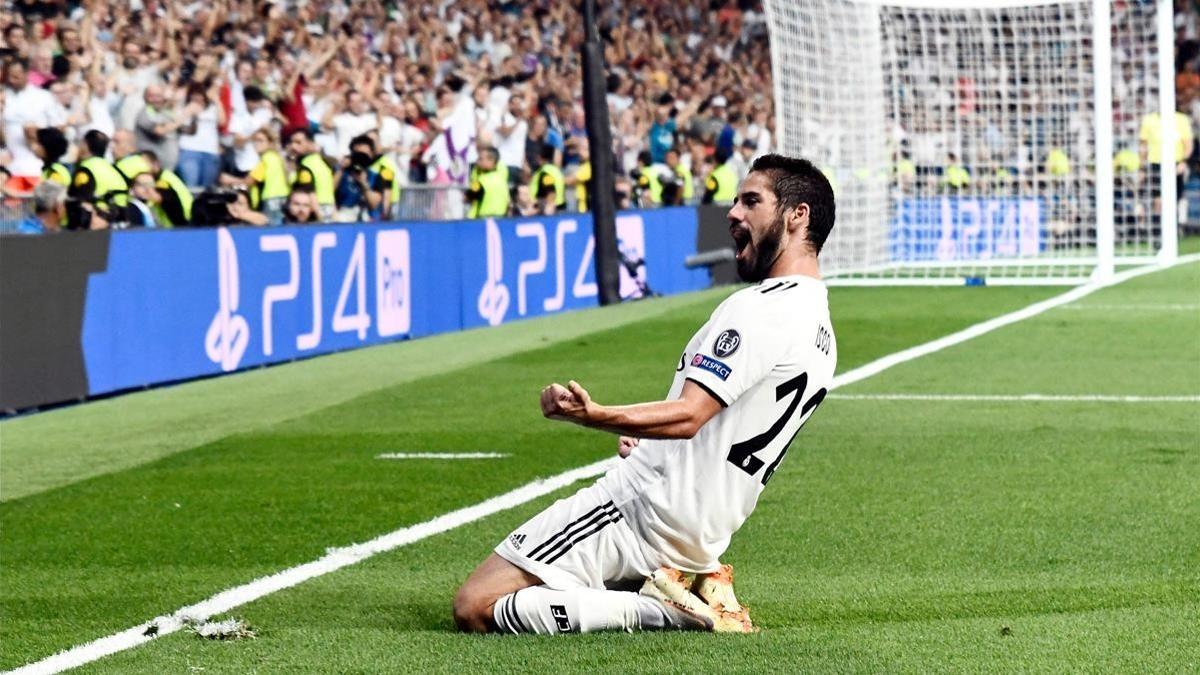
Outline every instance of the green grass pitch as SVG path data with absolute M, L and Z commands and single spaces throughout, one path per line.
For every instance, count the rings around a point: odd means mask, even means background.
M 231 612 L 257 630 L 257 639 L 214 643 L 183 631 L 87 665 L 83 672 L 625 672 L 728 672 L 1200 671 L 1200 403 L 898 401 L 830 398 L 809 422 L 724 559 L 737 567 L 738 592 L 763 630 L 756 635 L 612 634 L 550 638 L 460 635 L 453 632 L 449 606 L 455 588 L 502 536 L 573 487 L 250 603 Z M 577 378 L 602 403 L 662 397 L 686 340 L 730 289 L 717 290 L 398 344 L 105 400 L 0 423 L 0 669 L 11 668 L 129 627 L 261 576 L 320 557 L 324 552 L 422 521 L 613 453 L 615 438 L 541 419 L 536 394 L 549 381 Z M 1200 395 L 1200 264 L 1193 263 L 1138 278 L 839 390 L 836 394 L 1015 394 Z M 830 293 L 842 371 L 1062 292 L 1035 288 L 835 288 Z M 377 453 L 494 451 L 511 454 L 499 460 L 393 462 L 375 459 Z

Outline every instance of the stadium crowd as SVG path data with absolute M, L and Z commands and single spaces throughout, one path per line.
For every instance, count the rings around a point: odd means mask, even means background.
M 3 196 L 30 196 L 37 217 L 26 219 L 25 230 L 118 226 L 345 221 L 414 217 L 449 218 L 586 210 L 592 158 L 584 125 L 579 47 L 583 37 L 576 3 L 551 1 L 453 0 L 431 3 L 334 0 L 225 0 L 185 3 L 179 0 L 10 0 L 0 19 Z M 751 160 L 772 147 L 774 122 L 766 23 L 760 0 L 688 0 L 599 3 L 620 207 L 728 201 Z M 1090 113 L 1081 106 L 1062 129 L 1039 125 L 1039 114 L 1012 113 L 961 82 L 920 98 L 933 108 L 900 121 L 894 177 L 900 189 L 927 194 L 969 190 L 990 193 L 1022 181 L 1071 181 L 1085 160 Z M 1154 19 L 1152 4 L 1119 2 L 1114 5 L 1116 167 L 1119 191 L 1152 193 L 1161 161 L 1156 150 L 1162 124 L 1148 110 L 1153 97 L 1137 93 L 1153 77 L 1122 32 Z M 1190 0 L 1176 0 L 1176 53 L 1179 154 L 1176 175 L 1200 177 L 1200 154 L 1192 130 L 1200 127 L 1200 13 Z M 902 89 L 938 88 L 926 57 L 900 39 Z M 938 105 L 953 94 L 959 105 Z
M 544 213 L 586 207 L 591 166 L 582 107 L 579 47 L 584 37 L 576 3 L 550 1 L 446 0 L 439 3 L 332 0 L 220 0 L 188 3 L 177 0 L 13 0 L 1 14 L 3 147 L 0 151 L 5 195 L 32 195 L 37 214 L 23 225 L 27 230 L 119 226 L 165 227 L 223 222 L 259 224 L 403 217 L 407 191 L 425 195 L 441 217 Z M 691 0 L 680 2 L 599 3 L 620 205 L 641 206 L 730 199 L 751 158 L 770 149 L 774 123 L 765 17 L 757 0 Z

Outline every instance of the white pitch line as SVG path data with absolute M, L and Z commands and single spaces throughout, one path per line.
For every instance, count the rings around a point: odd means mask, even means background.
M 1193 312 L 1200 311 L 1200 304 L 1146 304 L 1142 305 L 1134 304 L 1080 304 L 1062 306 L 1062 310 L 1070 310 L 1083 311 L 1087 310 L 1125 312 Z
M 1112 395 L 1057 395 L 1035 394 L 1011 395 L 981 395 L 881 393 L 879 394 L 831 394 L 826 398 L 840 400 L 905 401 L 995 402 L 1089 402 L 1112 403 L 1185 403 L 1200 402 L 1200 395 L 1164 396 Z
M 178 631 L 186 621 L 200 621 L 225 612 L 277 591 L 292 587 L 310 579 L 324 575 L 378 554 L 398 548 L 525 503 L 581 480 L 597 476 L 607 471 L 619 460 L 614 457 L 544 479 L 534 481 L 514 490 L 471 506 L 444 514 L 433 519 L 394 531 L 363 543 L 333 550 L 318 559 L 224 591 L 198 603 L 107 637 L 72 648 L 43 660 L 17 669 L 13 673 L 54 673 L 86 664 L 112 654 L 135 647 L 163 635 Z M 153 626 L 157 628 L 153 635 L 145 634 Z
M 1131 269 L 1114 275 L 1107 283 L 1079 286 L 1067 292 L 1033 304 L 1019 310 L 976 324 L 957 332 L 918 346 L 903 350 L 835 376 L 830 390 L 857 382 L 877 374 L 895 366 L 958 344 L 1008 325 L 1036 316 L 1049 310 L 1076 301 L 1097 291 L 1149 273 L 1159 271 L 1178 265 L 1200 260 L 1200 253 L 1179 257 L 1173 264 L 1157 265 Z
M 493 459 L 506 458 L 510 456 L 509 454 L 490 452 L 441 453 L 418 452 L 416 453 L 385 453 L 376 455 L 375 459 L 393 459 L 397 460 L 418 459 L 452 460 L 471 459 Z
M 89 663 L 109 655 L 135 647 L 161 636 L 178 631 L 186 621 L 201 621 L 228 611 L 274 592 L 295 586 L 310 579 L 332 572 L 370 557 L 450 530 L 501 511 L 521 505 L 574 482 L 603 474 L 620 460 L 614 457 L 542 480 L 538 480 L 505 494 L 384 535 L 364 543 L 331 551 L 321 558 L 227 590 L 198 603 L 115 634 L 68 649 L 10 672 L 24 674 L 55 673 Z M 1180 257 L 1170 265 L 1134 269 L 1115 275 L 1108 284 L 1083 286 L 1009 314 L 986 321 L 945 337 L 882 358 L 846 372 L 834 378 L 830 390 L 865 379 L 896 365 L 938 351 L 1081 298 L 1099 289 L 1148 273 L 1176 265 L 1200 260 L 1200 253 Z M 145 635 L 152 626 L 157 627 L 153 635 Z

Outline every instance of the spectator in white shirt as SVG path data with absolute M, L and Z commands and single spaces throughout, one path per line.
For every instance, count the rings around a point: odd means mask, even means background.
M 134 40 L 127 40 L 121 47 L 121 67 L 114 73 L 114 80 L 117 84 L 117 92 L 122 98 L 116 114 L 116 125 L 121 128 L 131 128 L 143 106 L 143 98 L 146 88 L 160 81 L 158 65 L 146 64 L 142 46 Z
M 4 137 L 12 156 L 8 169 L 14 178 L 29 180 L 29 190 L 35 185 L 41 173 L 42 163 L 30 147 L 35 138 L 37 129 L 43 127 L 58 126 L 60 121 L 55 114 L 57 103 L 48 91 L 28 85 L 27 71 L 23 63 L 16 59 L 9 59 L 3 65 L 4 93 L 3 118 Z
M 239 177 L 244 177 L 258 164 L 259 156 L 251 139 L 255 132 L 270 125 L 274 118 L 273 106 L 261 90 L 254 86 L 247 86 L 243 91 L 245 110 L 233 113 L 229 126 L 229 132 L 233 138 L 234 156 L 234 167 Z
M 115 122 L 112 115 L 113 111 L 119 103 L 119 99 L 113 94 L 112 88 L 107 79 L 101 73 L 93 73 L 88 79 L 90 93 L 88 107 L 88 121 L 80 131 L 80 138 L 88 131 L 96 129 L 112 137 L 115 131 Z
M 186 132 L 179 136 L 179 146 L 178 175 L 191 188 L 206 188 L 216 183 L 219 175 L 220 163 L 219 127 L 225 123 L 225 112 L 219 101 L 219 84 L 206 89 L 203 85 L 194 84 L 188 88 L 186 108 L 193 120 Z
M 526 118 L 528 114 L 527 103 L 524 96 L 514 94 L 509 100 L 508 109 L 496 120 L 492 130 L 494 144 L 498 151 L 501 163 L 509 167 L 510 181 L 517 181 L 524 165 L 526 141 L 529 127 Z
M 355 89 L 346 93 L 340 105 L 332 107 L 326 111 L 322 123 L 323 127 L 332 128 L 335 136 L 335 152 L 332 156 L 337 160 L 348 154 L 351 140 L 371 130 L 378 128 L 379 118 L 363 94 Z

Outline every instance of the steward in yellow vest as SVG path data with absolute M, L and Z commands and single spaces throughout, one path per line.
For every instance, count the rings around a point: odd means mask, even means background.
M 378 187 L 382 192 L 383 198 L 381 206 L 381 219 L 392 219 L 394 211 L 400 200 L 401 188 L 398 168 L 392 158 L 387 153 L 376 156 L 369 167 L 369 171 L 374 172 L 378 178 Z
M 590 160 L 585 160 L 580 165 L 573 176 L 577 205 L 577 210 L 581 213 L 587 212 L 589 207 L 589 185 L 592 178 L 592 169 Z
M 71 174 L 67 167 L 59 161 L 66 153 L 69 145 L 62 131 L 54 127 L 45 127 L 37 129 L 36 136 L 36 142 L 32 149 L 37 156 L 43 160 L 43 170 L 41 176 L 43 180 L 56 182 L 68 188 L 71 186 Z
M 156 189 L 161 196 L 161 203 L 154 206 L 155 216 L 164 227 L 174 227 L 188 225 L 191 221 L 194 196 L 182 179 L 171 170 L 163 168 L 155 152 L 147 150 L 138 154 L 145 160 L 146 172 L 154 178 Z
M 470 202 L 468 218 L 494 217 L 507 215 L 510 203 L 508 180 L 509 176 L 508 167 L 499 163 L 499 153 L 494 147 L 486 146 L 479 149 L 479 159 L 476 166 L 472 168 L 467 196 Z
M 544 144 L 541 155 L 542 163 L 534 173 L 529 185 L 530 194 L 539 205 L 538 212 L 545 215 L 553 214 L 565 207 L 565 180 L 561 169 L 553 163 L 555 150 L 552 145 Z
M 1135 174 L 1139 172 L 1141 167 L 1141 163 L 1140 158 L 1137 152 L 1128 148 L 1124 148 L 1116 153 L 1114 157 L 1114 171 L 1119 174 Z
M 958 163 L 957 158 L 953 153 L 948 153 L 949 162 L 945 169 L 943 176 L 943 184 L 951 189 L 960 190 L 966 188 L 970 182 L 970 174 L 962 164 Z
M 284 206 L 291 191 L 289 183 L 286 164 L 277 147 L 277 135 L 273 129 L 267 127 L 255 131 L 250 140 L 260 160 L 246 176 L 243 183 L 247 186 L 250 206 L 267 216 L 269 224 L 274 225 L 282 224 Z
M 104 219 L 112 223 L 126 222 L 128 218 L 125 210 L 129 204 L 129 194 L 128 183 L 112 163 L 103 158 L 107 151 L 109 139 L 103 132 L 93 129 L 86 133 L 80 148 L 81 160 L 74 176 L 69 194 L 73 198 L 94 202 L 97 209 Z
M 737 186 L 738 180 L 736 172 L 730 163 L 728 153 L 717 153 L 716 159 L 719 163 L 717 167 L 712 170 L 705 181 L 705 193 L 702 199 L 703 204 L 731 204 L 737 196 Z
M 115 164 L 117 170 L 121 172 L 126 181 L 132 184 L 134 178 L 141 173 L 153 173 L 149 163 L 141 153 L 136 152 L 118 160 Z
M 651 163 L 651 154 L 647 151 L 641 151 L 637 159 L 637 165 L 632 174 L 635 185 L 635 191 L 638 205 L 644 208 L 659 205 L 662 201 L 662 186 L 657 169 Z
M 669 200 L 673 204 L 679 205 L 691 202 L 694 196 L 694 181 L 692 172 L 680 159 L 678 150 L 671 148 L 665 155 L 665 164 L 672 172 L 678 185 L 678 189 L 673 200 Z
M 292 130 L 288 138 L 287 147 L 290 155 L 297 160 L 298 165 L 291 189 L 297 192 L 309 192 L 314 194 L 323 219 L 331 219 L 335 208 L 335 191 L 333 170 L 321 155 L 308 129 L 301 128 Z

